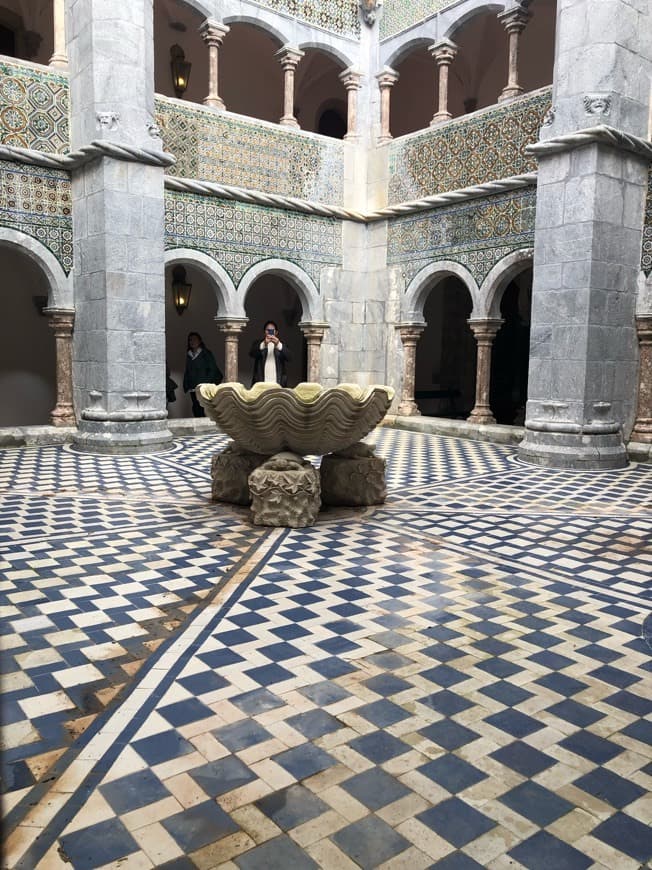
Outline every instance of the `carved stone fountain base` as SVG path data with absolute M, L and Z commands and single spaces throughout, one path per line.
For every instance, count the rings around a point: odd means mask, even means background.
M 320 468 L 322 504 L 332 506 L 365 506 L 383 504 L 386 498 L 385 470 L 386 466 L 385 460 L 375 455 L 371 446 L 359 442 L 344 450 L 324 456 Z
M 250 473 L 248 483 L 252 498 L 252 513 L 254 525 L 297 528 L 313 525 L 316 521 L 321 504 L 321 492 L 319 475 L 316 469 L 299 455 L 287 452 L 282 452 L 270 458 Z
M 211 463 L 211 474 L 212 484 L 211 495 L 213 501 L 242 505 L 249 505 L 252 500 L 248 483 L 249 474 L 270 458 L 266 455 L 250 452 L 231 441 L 224 450 L 213 455 Z

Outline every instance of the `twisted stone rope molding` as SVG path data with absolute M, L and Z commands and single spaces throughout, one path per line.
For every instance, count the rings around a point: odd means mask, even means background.
M 149 165 L 166 167 L 176 163 L 175 158 L 169 153 L 101 140 L 94 140 L 88 145 L 77 150 L 63 154 L 53 154 L 4 144 L 0 144 L 0 159 L 6 159 L 27 164 L 66 170 L 72 170 L 84 165 L 99 157 L 106 156 L 121 160 L 144 163 Z
M 604 144 L 633 153 L 648 160 L 652 160 L 652 143 L 644 139 L 621 131 L 607 125 L 599 125 L 594 127 L 559 136 L 526 146 L 526 152 L 539 157 L 559 153 L 588 144 Z

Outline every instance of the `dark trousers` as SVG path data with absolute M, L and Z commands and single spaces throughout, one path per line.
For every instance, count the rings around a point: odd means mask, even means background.
M 190 394 L 192 405 L 192 412 L 194 417 L 205 417 L 205 410 L 200 404 L 196 397 L 194 389 Z

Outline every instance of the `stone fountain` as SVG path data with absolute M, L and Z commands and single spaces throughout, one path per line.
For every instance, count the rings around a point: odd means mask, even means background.
M 385 461 L 375 455 L 371 446 L 361 441 L 382 419 L 390 406 L 395 391 L 387 386 L 360 387 L 354 384 L 343 384 L 327 389 L 316 383 L 303 383 L 291 390 L 272 383 L 258 383 L 248 390 L 238 383 L 204 384 L 197 388 L 198 399 L 208 414 L 234 441 L 212 459 L 212 500 L 251 506 L 254 523 L 259 525 L 301 527 L 314 524 L 321 505 L 363 506 L 383 503 L 386 497 Z M 319 471 L 305 459 L 306 455 L 323 455 Z

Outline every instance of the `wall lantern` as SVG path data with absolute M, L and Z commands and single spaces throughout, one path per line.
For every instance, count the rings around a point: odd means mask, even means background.
M 174 88 L 177 98 L 181 98 L 186 90 L 188 85 L 191 68 L 191 63 L 185 60 L 185 54 L 183 49 L 177 43 L 171 47 L 170 51 L 172 79 Z
M 174 304 L 179 315 L 182 315 L 188 306 L 191 293 L 192 285 L 186 281 L 186 269 L 182 266 L 178 265 L 173 268 L 172 273 L 172 291 Z

